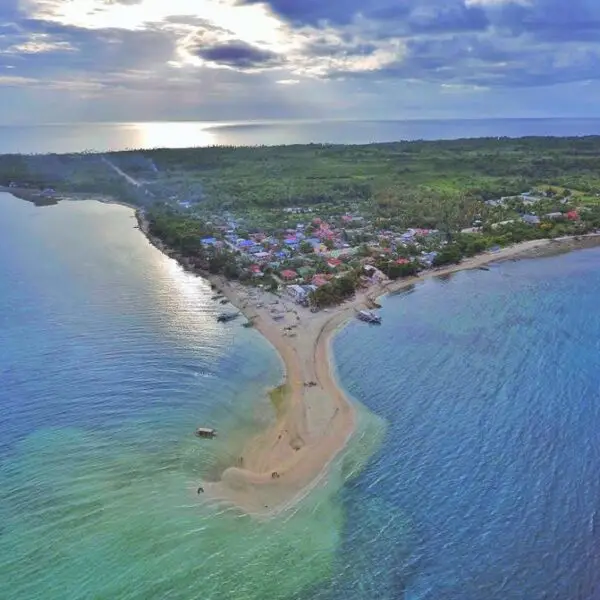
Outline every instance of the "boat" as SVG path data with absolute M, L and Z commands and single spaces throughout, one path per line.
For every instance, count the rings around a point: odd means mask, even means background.
M 220 313 L 217 317 L 217 321 L 223 323 L 231 321 L 235 319 L 239 316 L 239 312 L 231 312 L 229 313 Z
M 212 438 L 216 437 L 217 433 L 215 429 L 212 428 L 198 427 L 195 432 L 196 437 L 207 438 Z
M 358 319 L 368 323 L 377 324 L 381 324 L 381 317 L 372 311 L 366 310 L 362 310 L 357 313 Z

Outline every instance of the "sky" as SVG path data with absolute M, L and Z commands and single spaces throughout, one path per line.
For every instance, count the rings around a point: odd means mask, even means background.
M 382 119 L 600 116 L 600 0 L 0 0 L 0 123 L 41 123 L 107 121 L 195 120 L 227 122 L 276 119 Z

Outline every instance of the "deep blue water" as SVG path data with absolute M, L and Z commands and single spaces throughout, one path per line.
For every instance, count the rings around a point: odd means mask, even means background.
M 515 118 L 511 119 L 476 119 L 357 121 L 286 121 L 231 123 L 191 122 L 105 123 L 87 123 L 20 126 L 0 126 L 0 153 L 62 153 L 92 151 L 104 152 L 131 149 L 202 147 L 214 145 L 234 145 L 241 146 L 322 143 L 360 144 L 422 139 L 429 140 L 504 136 L 511 137 L 534 136 L 573 136 L 600 135 L 600 119 L 586 118 Z
M 341 383 L 381 419 L 361 413 L 359 436 L 332 469 L 327 482 L 285 518 L 256 522 L 196 496 L 197 482 L 231 463 L 240 444 L 270 416 L 265 388 L 280 381 L 281 366 L 274 352 L 257 333 L 236 323 L 217 325 L 209 287 L 152 248 L 136 229 L 131 210 L 87 201 L 40 208 L 0 194 L 0 598 L 10 600 L 148 599 L 319 600 L 438 600 L 597 600 L 600 594 L 600 250 L 587 250 L 550 258 L 495 265 L 490 272 L 474 271 L 422 283 L 413 290 L 384 300 L 382 327 L 353 322 L 335 337 L 334 348 Z M 223 434 L 213 443 L 200 443 L 191 433 L 198 424 L 215 425 Z M 384 434 L 381 448 L 367 461 L 370 440 Z
M 354 519 L 345 528 L 349 548 L 361 539 L 361 523 L 369 513 L 385 523 L 381 509 L 405 523 L 403 532 L 390 534 L 384 527 L 370 552 L 379 557 L 370 567 L 376 571 L 370 597 L 478 600 L 528 599 L 586 600 L 600 597 L 600 249 L 593 249 L 550 258 L 497 265 L 489 272 L 463 272 L 443 280 L 429 280 L 407 293 L 385 299 L 381 328 L 352 324 L 336 337 L 335 348 L 341 378 L 356 397 L 389 422 L 383 448 L 357 479 L 343 489 L 344 504 Z M 400 550 L 395 558 L 385 554 Z

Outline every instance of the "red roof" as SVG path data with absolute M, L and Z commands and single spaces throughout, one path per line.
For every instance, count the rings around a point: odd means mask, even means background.
M 410 262 L 408 259 L 404 258 L 400 258 L 395 262 L 400 265 L 411 263 Z
M 285 279 L 288 280 L 294 279 L 298 277 L 298 275 L 295 271 L 291 270 L 288 269 L 281 272 L 281 276 Z
M 330 258 L 327 262 L 328 265 L 332 267 L 336 267 L 340 265 L 342 261 L 336 258 Z
M 567 213 L 567 218 L 570 220 L 577 220 L 579 219 L 579 215 L 577 211 L 574 210 Z
M 255 265 L 251 265 L 250 269 L 253 273 L 257 273 L 261 272 L 259 265 L 253 264 Z
M 328 283 L 328 281 L 324 274 L 316 274 L 312 279 L 312 284 L 318 287 L 320 287 Z

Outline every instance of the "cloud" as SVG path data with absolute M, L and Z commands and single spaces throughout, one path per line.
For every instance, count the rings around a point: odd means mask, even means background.
M 393 0 L 268 0 L 267 4 L 273 12 L 284 20 L 296 26 L 304 25 L 319 26 L 325 25 L 342 26 L 349 25 L 360 19 L 370 20 L 383 23 L 392 21 L 397 31 L 409 32 L 430 31 L 449 31 L 453 32 L 484 28 L 487 24 L 485 11 L 475 4 L 469 4 L 462 0 L 404 0 L 400 2 Z M 245 5 L 262 4 L 264 0 L 238 0 L 238 4 Z
M 263 68 L 281 64 L 284 60 L 279 55 L 271 51 L 262 49 L 238 40 L 235 40 L 207 46 L 198 46 L 190 51 L 208 63 L 235 68 L 242 70 L 249 69 Z
M 460 107 L 460 101 L 489 96 L 482 91 L 494 89 L 494 98 L 503 98 L 503 110 L 510 95 L 537 108 L 536 89 L 559 90 L 580 82 L 592 82 L 587 89 L 594 90 L 600 76 L 600 0 L 569 0 L 567 11 L 566 0 L 185 0 L 86 0 L 85 5 L 71 0 L 0 0 L 0 75 L 0 90 L 39 87 L 74 94 L 81 92 L 107 106 L 120 106 L 136 115 L 142 101 L 148 113 L 168 111 L 169 99 L 175 116 L 179 108 L 196 112 L 200 118 L 245 118 L 250 114 L 296 115 L 313 112 L 359 111 L 359 106 L 378 106 L 377 112 L 415 110 L 436 100 L 442 106 Z M 427 94 L 427 103 L 418 94 Z

